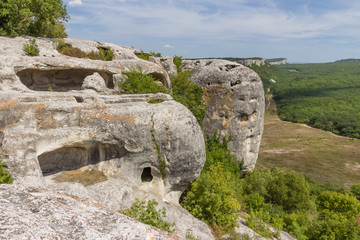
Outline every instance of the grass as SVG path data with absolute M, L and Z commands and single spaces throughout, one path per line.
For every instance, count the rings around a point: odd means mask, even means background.
M 61 173 L 54 178 L 52 179 L 58 182 L 75 182 L 80 183 L 85 186 L 88 186 L 93 185 L 97 183 L 106 181 L 108 179 L 107 178 L 104 173 L 98 170 L 87 170 L 83 171 L 79 170 L 74 170 L 70 171 L 65 171 Z
M 276 111 L 276 106 L 270 95 L 266 96 L 267 107 L 270 99 L 270 106 L 266 109 L 265 118 L 264 131 L 260 149 L 259 156 L 256 168 L 260 169 L 264 168 L 268 169 L 276 167 L 283 169 L 293 170 L 304 175 L 313 181 L 347 189 L 360 182 L 360 140 L 339 136 L 329 132 L 309 127 L 303 124 L 281 121 L 274 111 Z

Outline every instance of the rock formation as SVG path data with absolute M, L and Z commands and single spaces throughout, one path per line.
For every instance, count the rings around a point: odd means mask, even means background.
M 85 200 L 72 195 L 66 195 L 39 188 L 22 188 L 17 186 L 5 185 L 0 185 L 0 239 L 80 239 L 88 240 L 109 239 L 154 239 L 161 240 L 180 239 L 172 234 L 138 222 L 124 215 L 110 211 L 96 203 Z
M 122 73 L 139 68 L 159 81 L 166 87 L 171 89 L 171 84 L 167 73 L 161 65 L 137 58 L 134 53 L 134 49 L 110 44 L 100 44 L 110 47 L 113 51 L 116 58 L 112 61 L 105 61 L 75 58 L 62 55 L 57 52 L 52 41 L 45 39 L 36 39 L 40 52 L 40 56 L 34 57 L 26 56 L 22 46 L 27 42 L 27 38 L 8 38 L 0 37 L 0 157 L 7 166 L 17 185 L 48 188 L 94 200 L 113 211 L 130 207 L 135 198 L 148 199 L 155 199 L 168 210 L 168 221 L 175 221 L 181 217 L 185 223 L 177 225 L 177 234 L 184 237 L 188 229 L 193 229 L 194 235 L 204 239 L 214 239 L 208 227 L 179 206 L 178 201 L 181 194 L 200 173 L 205 161 L 204 137 L 196 119 L 186 107 L 172 100 L 171 96 L 164 94 L 130 95 L 119 95 L 118 81 L 122 81 Z M 64 171 L 78 169 L 101 170 L 109 180 L 86 187 L 78 183 L 57 182 L 53 179 Z M 99 44 L 95 42 L 66 39 L 69 43 L 85 52 L 96 51 Z M 164 102 L 153 104 L 148 102 L 153 99 L 162 99 Z
M 184 60 L 182 66 L 184 70 L 193 70 L 190 79 L 199 85 L 203 87 L 207 104 L 207 110 L 203 125 L 204 136 L 212 136 L 216 131 L 223 136 L 231 136 L 232 140 L 230 141 L 229 146 L 233 154 L 235 154 L 239 162 L 244 161 L 244 171 L 250 171 L 254 169 L 257 160 L 263 128 L 265 103 L 263 86 L 260 77 L 252 70 L 240 64 L 224 60 L 219 60 L 210 59 L 206 60 Z
M 267 62 L 272 65 L 277 65 L 288 64 L 288 62 L 287 58 L 275 58 L 273 59 L 266 59 L 266 63 Z
M 50 199 L 72 202 L 66 197 L 55 197 L 56 193 L 41 189 L 40 195 L 32 190 L 19 191 L 18 186 L 42 188 L 78 196 L 88 201 L 95 201 L 112 211 L 129 208 L 136 198 L 158 200 L 159 206 L 167 209 L 167 221 L 176 223 L 176 234 L 183 238 L 189 228 L 201 239 L 214 239 L 206 224 L 193 217 L 179 205 L 178 201 L 184 190 L 199 176 L 205 162 L 205 149 L 204 136 L 211 136 L 218 130 L 222 136 L 232 136 L 230 146 L 239 161 L 244 160 L 245 171 L 254 169 L 263 128 L 264 96 L 261 81 L 256 73 L 237 63 L 221 60 L 184 61 L 183 68 L 192 70 L 191 80 L 203 87 L 208 107 L 202 130 L 189 110 L 166 94 L 122 95 L 117 83 L 124 80 L 123 73 L 136 69 L 152 76 L 165 87 L 171 90 L 170 74 L 176 74 L 176 68 L 169 57 L 153 58 L 148 61 L 136 58 L 135 49 L 107 43 L 64 39 L 85 53 L 96 52 L 99 48 L 110 47 L 114 54 L 114 61 L 104 61 L 70 57 L 58 53 L 55 43 L 48 39 L 36 39 L 40 52 L 39 56 L 31 57 L 26 55 L 23 48 L 28 38 L 0 38 L 0 157 L 8 168 L 15 181 L 14 187 L 1 187 L 4 191 L 0 197 L 0 201 L 15 203 L 14 208 L 20 209 L 18 204 L 24 200 L 24 207 L 32 204 L 26 201 L 27 197 L 40 204 L 48 193 Z M 77 171 L 94 170 L 102 172 L 107 180 L 87 186 L 74 182 L 55 180 L 66 171 Z M 59 212 L 36 207 L 31 209 L 57 218 Z M 72 229 L 59 218 L 54 224 L 67 229 Z M 62 234 L 50 231 L 47 224 L 40 233 Z M 15 231 L 28 225 L 22 223 L 8 231 Z M 103 229 L 95 228 L 90 237 L 101 233 Z M 122 220 L 117 215 L 112 219 L 119 224 Z M 145 232 L 144 227 L 139 225 L 140 237 Z M 75 227 L 83 222 L 75 219 Z M 75 214 L 77 209 L 67 209 Z M 103 218 L 100 224 L 108 224 Z M 110 236 L 118 230 L 109 231 Z M 68 237 L 78 238 L 76 234 Z M 12 191 L 14 196 L 9 196 Z

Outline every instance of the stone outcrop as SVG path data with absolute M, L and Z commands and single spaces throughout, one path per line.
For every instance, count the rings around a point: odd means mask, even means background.
M 223 136 L 231 136 L 232 140 L 230 141 L 229 146 L 233 154 L 235 154 L 239 162 L 244 161 L 244 171 L 250 171 L 254 169 L 257 160 L 263 128 L 265 103 L 263 86 L 260 77 L 252 70 L 240 64 L 225 60 L 206 59 L 202 60 L 184 60 L 182 66 L 184 70 L 193 70 L 190 79 L 204 89 L 207 110 L 203 124 L 204 136 L 212 136 L 216 131 Z
M 99 46 L 111 47 L 116 58 L 112 61 L 105 61 L 73 58 L 59 54 L 51 40 L 41 39 L 36 40 L 40 50 L 40 56 L 34 57 L 26 56 L 22 48 L 27 38 L 8 38 L 0 37 L 0 155 L 15 180 L 16 185 L 45 188 L 76 195 L 85 199 L 92 199 L 113 211 L 130 207 L 135 198 L 148 199 L 155 199 L 168 210 L 168 221 L 177 221 L 180 217 L 184 223 L 177 225 L 176 233 L 181 237 L 185 236 L 187 229 L 193 229 L 194 235 L 204 239 L 213 239 L 211 232 L 207 226 L 179 206 L 178 201 L 181 194 L 200 173 L 205 161 L 205 150 L 203 134 L 195 118 L 187 108 L 173 100 L 170 95 L 162 94 L 130 95 L 119 95 L 118 81 L 123 81 L 122 73 L 141 68 L 143 72 L 152 76 L 170 90 L 171 84 L 166 70 L 159 64 L 137 58 L 133 48 L 116 46 L 112 44 L 66 39 L 66 41 L 86 52 L 96 51 Z M 83 170 L 100 170 L 109 180 L 86 187 L 78 183 L 57 182 L 53 179 L 64 171 Z M 150 101 L 155 99 L 163 101 L 155 104 Z
M 161 64 L 166 70 L 169 75 L 177 75 L 177 68 L 173 61 L 173 59 L 175 58 L 166 56 L 160 57 L 156 57 L 150 56 L 149 60 L 156 63 Z
M 110 211 L 96 203 L 85 200 L 72 195 L 66 195 L 39 188 L 22 188 L 9 185 L 0 185 L 0 239 L 80 239 L 88 240 L 109 239 L 155 239 L 160 240 L 181 239 L 174 235 L 150 226 L 138 222 L 122 214 Z
M 250 67 L 253 65 L 255 65 L 260 66 L 265 64 L 266 59 L 256 59 L 248 58 L 250 59 L 245 59 L 237 60 L 236 62 L 245 66 Z
M 279 65 L 288 64 L 288 62 L 287 58 L 276 58 L 274 59 L 266 59 L 266 63 L 267 62 L 272 65 Z

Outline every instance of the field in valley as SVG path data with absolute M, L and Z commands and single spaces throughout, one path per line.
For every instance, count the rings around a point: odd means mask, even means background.
M 360 184 L 360 140 L 336 135 L 330 132 L 313 128 L 303 124 L 281 121 L 276 114 L 276 104 L 270 95 L 266 96 L 267 106 L 265 117 L 264 132 L 260 149 L 258 162 L 256 167 L 257 169 L 277 167 L 283 169 L 290 169 L 303 174 L 312 180 L 317 182 L 329 184 L 336 187 L 348 188 L 353 185 Z

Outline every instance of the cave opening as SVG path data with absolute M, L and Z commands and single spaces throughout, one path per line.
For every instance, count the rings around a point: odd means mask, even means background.
M 146 167 L 145 169 L 144 167 L 142 174 L 141 173 L 141 178 L 142 182 L 150 182 L 154 179 L 153 178 L 151 171 L 151 167 Z
M 17 71 L 17 75 L 25 86 L 32 90 L 39 91 L 61 91 L 80 90 L 84 81 L 85 77 L 92 75 L 96 72 L 103 78 L 106 86 L 110 89 L 114 89 L 113 74 L 107 71 L 104 71 L 92 69 L 46 69 L 48 70 L 40 69 L 25 69 L 18 72 Z
M 77 145 L 63 147 L 50 151 L 43 153 L 38 156 L 38 161 L 42 172 L 44 176 L 55 174 L 59 172 L 66 171 L 75 170 L 84 167 L 88 165 L 93 165 L 98 163 L 102 161 L 107 161 L 111 159 L 120 158 L 126 155 L 126 148 L 117 145 L 105 144 L 75 144 Z

